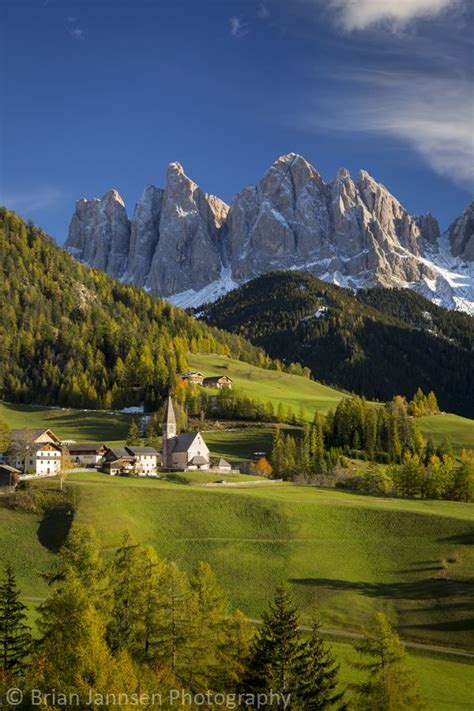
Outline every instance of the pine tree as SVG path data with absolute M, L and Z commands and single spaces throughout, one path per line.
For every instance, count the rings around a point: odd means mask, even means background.
M 356 701 L 356 708 L 361 711 L 424 711 L 428 708 L 420 693 L 417 680 L 415 675 L 408 665 L 405 651 L 399 637 L 392 629 L 386 618 L 382 613 L 377 613 L 374 630 L 368 633 L 363 641 L 355 644 L 357 651 L 370 660 L 354 663 L 355 667 L 368 673 L 368 677 L 364 682 L 354 685 Z
M 126 443 L 129 446 L 139 446 L 141 441 L 140 437 L 140 433 L 138 425 L 135 419 L 133 419 L 130 425 L 127 436 Z
M 26 666 L 26 659 L 30 651 L 32 641 L 30 628 L 27 623 L 26 608 L 21 602 L 19 592 L 16 585 L 16 580 L 12 567 L 8 565 L 5 571 L 5 577 L 0 587 L 0 663 L 2 671 L 6 673 L 19 674 L 24 673 Z
M 338 677 L 339 671 L 339 665 L 335 660 L 331 651 L 321 638 L 319 622 L 314 619 L 310 639 L 303 644 L 295 669 L 297 686 L 295 696 L 300 708 L 315 711 L 325 711 L 326 709 L 345 708 L 343 701 L 344 692 L 340 686 Z
M 296 669 L 303 643 L 298 628 L 298 622 L 297 613 L 287 590 L 284 586 L 280 586 L 277 590 L 268 612 L 264 613 L 262 626 L 257 630 L 248 661 L 246 671 L 242 684 L 242 688 L 245 693 L 258 693 L 263 691 L 278 690 L 278 694 L 293 694 L 297 690 Z
M 125 534 L 121 547 L 117 550 L 111 572 L 111 578 L 113 586 L 113 596 L 111 616 L 107 631 L 107 639 L 110 649 L 115 653 L 124 649 L 136 651 L 138 633 L 145 611 L 144 587 L 142 581 L 143 565 L 142 550 L 132 542 L 128 534 Z

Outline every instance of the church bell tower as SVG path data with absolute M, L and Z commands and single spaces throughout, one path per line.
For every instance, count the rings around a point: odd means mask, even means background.
M 165 411 L 162 429 L 163 435 L 163 441 L 162 445 L 163 455 L 163 467 L 171 467 L 171 456 L 172 448 L 170 440 L 176 437 L 177 430 L 176 417 L 171 396 L 168 396 L 167 405 Z

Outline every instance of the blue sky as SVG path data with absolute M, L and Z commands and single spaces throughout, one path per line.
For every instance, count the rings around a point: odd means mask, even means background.
M 472 199 L 474 154 L 472 3 L 467 0 L 270 0 L 185 0 L 3 0 L 1 8 L 1 109 L 0 201 L 41 226 L 62 243 L 77 198 L 99 196 L 112 187 L 121 191 L 130 214 L 146 183 L 163 184 L 167 162 L 179 159 L 188 174 L 205 189 L 228 201 L 245 185 L 257 181 L 276 157 L 293 150 L 302 154 L 330 181 L 342 165 L 355 174 L 362 167 L 390 189 L 412 213 L 432 212 L 445 227 Z

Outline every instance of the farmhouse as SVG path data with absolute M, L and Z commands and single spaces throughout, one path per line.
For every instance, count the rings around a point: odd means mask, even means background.
M 115 475 L 124 476 L 128 475 L 151 476 L 156 476 L 158 467 L 159 457 L 159 453 L 154 447 L 119 447 L 107 448 L 103 458 L 102 471 L 113 476 Z
M 191 385 L 203 385 L 204 375 L 199 372 L 189 372 L 191 373 L 183 374 L 180 376 L 182 380 L 187 381 Z
M 163 424 L 163 442 L 162 465 L 163 469 L 184 471 L 187 470 L 208 470 L 210 467 L 210 461 L 209 450 L 202 436 L 199 432 L 190 432 L 177 435 L 176 419 L 171 396 L 169 396 Z
M 153 447 L 130 447 L 128 445 L 125 449 L 134 457 L 135 473 L 139 475 L 150 476 L 156 475 L 160 458 L 159 452 Z
M 101 443 L 68 443 L 67 446 L 72 463 L 81 464 L 87 466 L 97 466 L 107 451 L 107 447 Z
M 221 376 L 213 376 L 204 378 L 202 383 L 204 387 L 220 389 L 232 389 L 233 385 L 232 379 L 225 375 Z
M 124 447 L 115 447 L 107 449 L 103 458 L 102 471 L 112 476 L 119 475 L 130 475 L 134 474 L 134 456 L 129 453 Z
M 11 433 L 11 444 L 4 457 L 7 463 L 18 469 L 24 474 L 28 474 L 40 476 L 47 476 L 56 475 L 60 472 L 62 451 L 59 438 L 49 429 L 43 430 L 13 429 Z

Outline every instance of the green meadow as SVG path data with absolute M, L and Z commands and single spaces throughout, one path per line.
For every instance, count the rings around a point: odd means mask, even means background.
M 93 473 L 71 473 L 66 486 L 74 488 L 77 507 L 72 526 L 82 524 L 94 527 L 107 556 L 119 545 L 125 529 L 138 541 L 154 546 L 162 557 L 178 560 L 187 570 L 200 560 L 209 560 L 233 603 L 253 618 L 260 618 L 274 587 L 286 579 L 302 611 L 302 623 L 308 622 L 313 609 L 319 608 L 324 628 L 359 633 L 377 610 L 385 611 L 404 640 L 465 650 L 471 649 L 474 635 L 472 578 L 474 567 L 474 554 L 472 548 L 474 506 L 455 502 L 385 499 L 287 484 L 211 488 L 193 485 L 192 476 L 186 485 L 156 480 L 113 478 Z M 46 522 L 40 516 L 0 509 L 0 556 L 6 560 L 14 549 L 14 562 L 25 599 L 33 607 L 46 593 L 46 585 L 39 575 L 51 565 L 63 528 L 52 519 Z M 468 659 L 411 653 L 412 663 L 417 670 L 434 709 L 469 709 Z M 343 663 L 344 679 L 351 680 L 357 672 L 348 663 L 355 655 L 350 645 L 336 639 L 335 652 Z M 34 485 L 57 488 L 55 480 L 44 480 Z
M 275 408 L 281 403 L 287 410 L 290 406 L 297 416 L 302 406 L 306 419 L 312 420 L 316 411 L 327 413 L 330 409 L 334 409 L 344 395 L 342 392 L 303 377 L 276 371 L 263 369 L 244 362 L 217 355 L 190 355 L 188 359 L 192 369 L 202 372 L 205 376 L 216 375 L 226 375 L 232 378 L 234 385 L 239 391 L 252 398 L 264 402 L 272 402 Z

